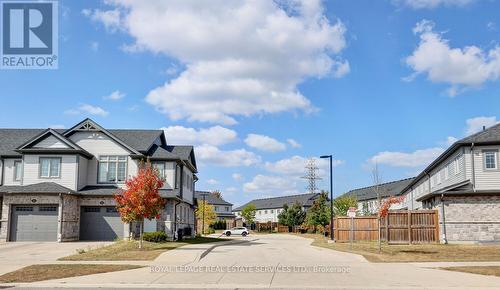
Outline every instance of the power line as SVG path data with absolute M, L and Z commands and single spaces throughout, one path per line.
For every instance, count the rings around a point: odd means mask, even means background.
M 306 188 L 309 193 L 314 193 L 318 192 L 318 190 L 316 184 L 316 180 L 320 180 L 323 179 L 318 176 L 318 172 L 319 168 L 316 165 L 316 159 L 314 158 L 310 158 L 306 163 L 305 170 L 306 168 L 306 175 L 301 178 L 306 179 L 308 180 L 308 184 Z

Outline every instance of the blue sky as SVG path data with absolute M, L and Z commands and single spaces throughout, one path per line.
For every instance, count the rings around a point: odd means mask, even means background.
M 414 176 L 455 139 L 497 122 L 500 111 L 500 47 L 500 5 L 497 1 L 481 0 L 319 1 L 263 1 L 250 4 L 246 1 L 213 1 L 209 2 L 173 1 L 142 3 L 148 1 L 62 1 L 59 8 L 59 70 L 0 70 L 2 108 L 0 127 L 69 127 L 88 116 L 107 128 L 165 128 L 168 142 L 194 144 L 200 168 L 198 189 L 220 189 L 228 200 L 240 204 L 254 198 L 305 192 L 305 183 L 300 178 L 306 158 L 333 153 L 335 160 L 335 194 L 372 184 L 371 169 L 377 162 L 383 182 Z M 319 162 L 320 173 L 327 179 L 325 162 Z M 327 190 L 328 184 L 323 180 L 318 187 Z

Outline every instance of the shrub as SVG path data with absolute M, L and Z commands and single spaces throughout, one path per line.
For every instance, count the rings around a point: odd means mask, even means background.
M 143 240 L 150 242 L 154 242 L 156 243 L 163 242 L 167 241 L 167 236 L 165 232 L 148 232 L 143 234 Z

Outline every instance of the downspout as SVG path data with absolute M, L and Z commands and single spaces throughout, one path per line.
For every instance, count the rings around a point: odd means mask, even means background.
M 442 236 L 443 240 L 444 245 L 445 244 L 449 243 L 447 242 L 446 227 L 445 209 L 444 202 L 444 193 L 442 193 L 441 196 L 441 206 L 442 214 L 443 232 Z
M 475 170 L 474 153 L 474 143 L 472 143 L 471 146 L 471 158 L 472 176 L 471 178 L 472 182 L 472 186 L 473 192 L 476 192 L 475 177 Z
M 4 158 L 2 157 L 0 157 L 1 171 L 2 169 L 0 176 L 0 185 L 3 185 L 4 179 Z
M 179 193 L 181 200 L 177 200 L 175 204 L 174 205 L 174 235 L 173 233 L 174 239 L 176 239 L 177 233 L 177 225 L 178 221 L 177 216 L 177 206 L 180 204 L 183 197 L 183 165 L 180 165 L 180 176 Z
M 62 242 L 63 240 L 63 226 L 64 206 L 64 201 L 63 194 L 61 193 L 59 194 L 61 206 L 60 214 L 59 225 L 59 237 L 58 242 Z

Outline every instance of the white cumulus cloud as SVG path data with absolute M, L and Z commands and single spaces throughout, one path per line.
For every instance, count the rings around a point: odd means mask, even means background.
M 444 152 L 444 148 L 434 147 L 435 148 L 420 149 L 413 152 L 399 152 L 387 151 L 381 152 L 374 156 L 369 159 L 369 163 L 383 165 L 388 165 L 394 167 L 419 167 L 426 166 L 436 159 L 440 154 Z
M 234 173 L 231 175 L 233 179 L 234 180 L 238 182 L 239 182 L 243 180 L 243 176 L 239 173 Z
M 95 115 L 105 117 L 109 114 L 109 112 L 98 106 L 91 105 L 89 104 L 81 104 L 78 108 L 74 109 L 69 109 L 64 112 L 65 114 L 70 115 L 77 115 L 84 114 Z
M 116 101 L 121 99 L 126 95 L 118 90 L 115 90 L 109 95 L 103 97 L 103 99 L 107 100 Z
M 285 144 L 280 142 L 275 139 L 268 136 L 256 134 L 248 134 L 246 140 L 245 138 L 245 143 L 250 147 L 255 148 L 262 151 L 272 152 L 276 152 L 285 150 L 286 149 L 286 145 Z
M 495 125 L 499 123 L 500 123 L 495 116 L 488 117 L 484 116 L 480 116 L 480 117 L 471 118 L 466 120 L 466 128 L 465 133 L 467 136 L 479 132 L 483 130 L 483 126 L 487 128 Z
M 228 167 L 249 166 L 254 165 L 261 162 L 261 157 L 252 152 L 250 152 L 244 149 L 228 150 L 221 150 L 215 146 L 206 144 L 205 145 L 197 146 L 195 149 L 196 153 L 196 157 L 201 163 L 213 165 L 218 166 Z
M 185 144 L 196 145 L 207 144 L 217 146 L 226 144 L 237 140 L 237 132 L 233 130 L 218 125 L 208 128 L 202 128 L 198 129 L 180 126 L 172 126 L 160 128 L 165 132 L 166 139 L 168 144 Z
M 394 0 L 393 2 L 396 4 L 401 5 L 405 5 L 410 7 L 414 9 L 425 9 L 423 8 L 430 9 L 435 8 L 439 6 L 457 6 L 461 7 L 476 1 L 477 0 Z
M 146 95 L 146 101 L 173 120 L 186 119 L 192 121 L 215 122 L 225 124 L 236 124 L 236 117 L 288 111 L 312 112 L 316 110 L 307 97 L 299 91 L 298 86 L 303 80 L 312 77 L 340 77 L 349 72 L 349 63 L 339 55 L 346 46 L 346 26 L 339 20 L 331 20 L 326 17 L 323 5 L 320 0 L 271 1 L 265 0 L 214 1 L 204 2 L 191 0 L 173 1 L 109 0 L 108 4 L 112 6 L 109 11 L 86 11 L 91 19 L 103 22 L 107 28 L 123 31 L 131 36 L 134 42 L 126 47 L 130 51 L 148 51 L 173 57 L 186 68 L 163 85 L 153 89 Z
M 300 148 L 303 146 L 295 140 L 290 138 L 286 140 L 288 141 L 287 142 L 291 147 L 296 148 Z
M 414 73 L 410 79 L 420 74 L 425 74 L 432 82 L 449 84 L 448 94 L 453 96 L 459 93 L 464 89 L 481 86 L 484 82 L 497 80 L 500 76 L 500 47 L 496 46 L 488 50 L 484 50 L 477 46 L 472 45 L 461 48 L 454 48 L 450 47 L 449 41 L 442 38 L 441 33 L 435 32 L 433 22 L 427 20 L 423 20 L 415 26 L 414 31 L 420 38 L 420 42 L 418 46 L 411 55 L 406 58 L 407 65 L 413 69 Z
M 295 193 L 298 193 L 297 186 L 297 181 L 284 177 L 280 176 L 271 176 L 259 174 L 258 173 L 251 181 L 244 184 L 242 189 L 246 192 L 266 194 L 267 195 L 283 195 Z

